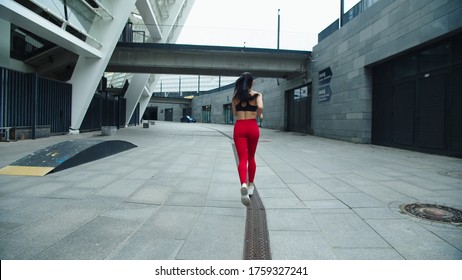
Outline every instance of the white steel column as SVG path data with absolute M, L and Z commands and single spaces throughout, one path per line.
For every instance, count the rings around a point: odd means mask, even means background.
M 185 22 L 193 5 L 195 0 L 175 0 L 168 10 L 169 17 L 165 19 L 156 19 L 154 14 L 146 20 L 149 22 L 159 22 L 167 28 L 161 28 L 162 32 L 161 33 L 157 27 L 154 38 L 150 40 L 162 43 L 168 42 L 172 43 L 176 42 L 181 30 L 181 27 Z M 126 123 L 128 124 L 138 103 L 140 103 L 140 119 L 148 105 L 155 86 L 158 81 L 158 75 L 134 74 L 131 81 L 125 97 L 127 99 L 126 116 Z M 150 4 L 149 0 L 138 0 L 137 3 L 138 10 L 143 10 L 145 14 L 147 10 L 152 10 L 154 7 Z M 142 87 L 134 84 L 137 83 L 142 83 Z M 139 91 L 131 88 L 136 86 L 136 89 L 142 89 Z M 150 27 L 150 32 L 153 32 L 154 28 Z M 161 39 L 157 38 L 161 35 Z
M 134 74 L 130 82 L 130 84 L 124 97 L 126 98 L 126 124 L 128 124 L 133 113 L 143 93 L 146 84 L 151 74 Z M 142 111 L 140 105 L 140 119 L 144 113 L 145 107 Z
M 77 63 L 70 81 L 72 85 L 72 113 L 71 130 L 79 130 L 83 120 L 94 94 L 106 68 L 109 60 L 114 50 L 123 29 L 131 12 L 134 11 L 136 0 L 119 0 L 117 1 L 106 1 L 105 5 L 112 14 L 114 19 L 103 19 L 95 22 L 92 27 L 91 34 L 93 37 L 98 38 L 102 45 L 101 50 L 102 54 L 102 58 L 91 58 L 80 56 Z

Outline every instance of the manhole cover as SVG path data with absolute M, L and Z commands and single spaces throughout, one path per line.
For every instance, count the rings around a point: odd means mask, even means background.
M 458 224 L 462 224 L 462 211 L 454 208 L 433 204 L 411 203 L 413 204 L 407 204 L 400 206 L 402 212 L 406 213 L 419 218 L 446 223 Z

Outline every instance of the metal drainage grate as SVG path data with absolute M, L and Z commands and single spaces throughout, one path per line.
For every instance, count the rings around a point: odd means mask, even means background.
M 268 229 L 267 228 L 266 215 L 264 207 L 256 189 L 255 189 L 252 197 L 250 206 L 247 207 L 247 213 L 245 233 L 244 256 L 244 260 L 271 260 Z
M 450 223 L 458 225 L 462 224 L 462 211 L 454 208 L 433 204 L 413 203 L 409 204 L 401 205 L 400 208 L 402 212 L 416 217 L 428 220 L 446 223 Z

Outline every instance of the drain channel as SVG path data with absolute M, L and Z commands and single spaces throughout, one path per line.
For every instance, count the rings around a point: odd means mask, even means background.
M 264 207 L 256 189 L 255 189 L 252 197 L 250 206 L 247 207 L 247 213 L 245 234 L 244 255 L 244 260 L 271 260 L 271 256 L 270 251 L 268 230 L 266 220 L 266 215 Z

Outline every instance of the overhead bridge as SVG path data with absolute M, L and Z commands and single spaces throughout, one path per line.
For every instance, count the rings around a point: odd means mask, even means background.
M 288 79 L 305 74 L 308 62 L 311 56 L 311 52 L 307 51 L 237 47 L 208 46 L 173 44 L 145 43 L 131 43 L 119 42 L 116 47 L 105 71 L 112 72 L 145 73 L 206 75 L 219 76 L 238 76 L 245 71 L 251 72 L 255 77 L 282 78 Z

